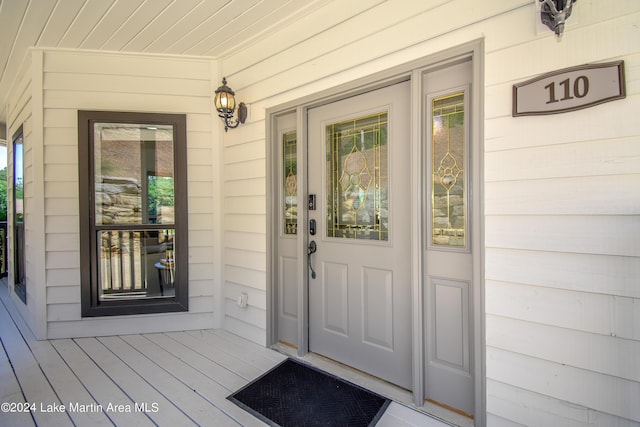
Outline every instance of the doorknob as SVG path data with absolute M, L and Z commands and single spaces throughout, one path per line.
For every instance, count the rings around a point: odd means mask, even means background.
M 311 272 L 311 278 L 314 279 L 316 278 L 316 274 L 313 268 L 311 259 L 311 255 L 317 251 L 317 246 L 316 242 L 312 240 L 312 241 L 309 242 L 308 247 L 308 265 Z

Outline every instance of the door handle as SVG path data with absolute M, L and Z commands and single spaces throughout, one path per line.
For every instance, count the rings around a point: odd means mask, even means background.
M 308 247 L 308 254 L 309 256 L 316 252 L 317 250 L 317 246 L 316 242 L 312 240 L 309 244 Z
M 317 251 L 317 246 L 316 242 L 312 240 L 312 241 L 309 242 L 308 247 L 308 265 L 311 272 L 311 278 L 314 279 L 316 278 L 316 274 L 313 268 L 311 255 Z

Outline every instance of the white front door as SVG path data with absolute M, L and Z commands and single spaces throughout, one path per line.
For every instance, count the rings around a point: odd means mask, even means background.
M 412 389 L 411 347 L 412 343 L 411 312 L 411 260 L 409 136 L 410 126 L 410 82 L 404 82 L 308 110 L 308 194 L 315 197 L 315 206 L 309 206 L 309 243 L 315 246 L 315 252 L 309 256 L 310 274 L 309 281 L 309 350 L 371 374 L 407 389 Z

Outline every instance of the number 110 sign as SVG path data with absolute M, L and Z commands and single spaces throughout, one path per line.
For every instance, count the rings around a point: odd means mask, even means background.
M 577 110 L 625 97 L 624 61 L 617 61 L 608 63 L 592 64 L 569 68 L 552 72 L 518 84 L 513 85 L 513 116 L 554 114 Z

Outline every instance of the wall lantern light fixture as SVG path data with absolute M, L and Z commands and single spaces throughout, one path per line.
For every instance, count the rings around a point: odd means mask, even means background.
M 225 132 L 230 128 L 236 128 L 239 124 L 244 123 L 247 117 L 247 106 L 241 101 L 238 106 L 238 117 L 235 123 L 230 122 L 233 117 L 236 106 L 235 93 L 232 89 L 227 86 L 226 78 L 223 77 L 222 81 L 222 85 L 215 90 L 215 95 L 214 104 L 220 118 L 222 118 L 225 126 Z
M 539 0 L 541 4 L 540 12 L 541 14 L 541 21 L 555 33 L 557 37 L 561 37 L 564 30 L 565 22 L 571 14 L 573 4 L 578 0 Z

